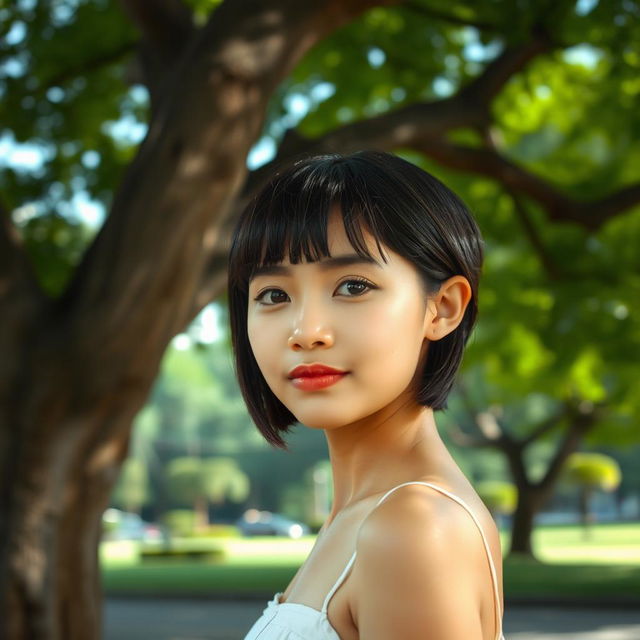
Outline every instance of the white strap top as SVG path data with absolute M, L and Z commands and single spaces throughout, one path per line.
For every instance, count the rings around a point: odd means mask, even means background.
M 282 592 L 275 593 L 273 600 L 269 601 L 261 616 L 250 629 L 244 640 L 340 640 L 340 637 L 329 621 L 327 611 L 330 600 L 347 576 L 352 567 L 356 557 L 355 551 L 334 585 L 328 593 L 320 610 L 302 604 L 290 602 L 279 603 Z M 495 640 L 505 640 L 502 630 L 502 615 L 497 576 L 489 545 L 480 523 L 468 505 L 460 498 L 447 490 L 429 482 L 417 481 L 409 481 L 401 484 L 387 491 L 377 503 L 374 508 L 383 502 L 393 491 L 410 484 L 422 484 L 430 487 L 447 496 L 462 506 L 471 516 L 481 534 L 492 578 L 497 624 Z

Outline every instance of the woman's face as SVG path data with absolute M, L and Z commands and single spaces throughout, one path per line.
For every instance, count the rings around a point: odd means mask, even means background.
M 424 337 L 428 314 L 426 294 L 418 272 L 409 261 L 385 247 L 386 263 L 380 257 L 373 237 L 363 230 L 365 239 L 375 262 L 363 262 L 348 241 L 340 215 L 334 212 L 328 224 L 328 241 L 331 258 L 295 264 L 286 261 L 255 276 L 249 284 L 248 333 L 252 349 L 263 376 L 274 394 L 293 414 L 299 422 L 313 428 L 332 429 L 366 418 L 391 404 L 405 392 L 408 399 L 416 396 L 411 384 L 426 343 Z M 311 364 L 321 364 L 347 373 L 338 376 L 308 378 L 290 377 L 294 367 Z

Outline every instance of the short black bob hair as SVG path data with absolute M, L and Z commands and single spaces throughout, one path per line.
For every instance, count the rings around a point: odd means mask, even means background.
M 442 282 L 455 275 L 467 277 L 473 294 L 460 325 L 445 337 L 430 344 L 417 401 L 435 411 L 447 409 L 447 399 L 463 356 L 463 351 L 477 316 L 478 289 L 483 257 L 483 242 L 476 222 L 461 200 L 439 180 L 415 165 L 393 154 L 375 151 L 360 151 L 350 155 L 330 154 L 302 158 L 278 170 L 252 200 L 240 216 L 233 235 L 228 264 L 228 297 L 235 370 L 249 413 L 266 440 L 277 448 L 289 450 L 282 436 L 297 419 L 270 390 L 258 366 L 249 343 L 247 324 L 249 281 L 257 267 L 283 262 L 286 250 L 291 264 L 328 257 L 327 226 L 330 210 L 335 203 L 339 205 L 348 239 L 358 254 L 371 258 L 362 234 L 363 228 L 375 238 L 379 252 L 383 244 L 413 263 L 421 276 L 427 296 L 438 292 Z

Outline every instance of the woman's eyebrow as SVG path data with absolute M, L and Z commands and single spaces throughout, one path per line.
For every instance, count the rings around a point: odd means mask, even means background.
M 356 254 L 348 254 L 339 256 L 332 256 L 316 262 L 321 270 L 326 271 L 338 267 L 357 265 L 373 265 L 382 268 L 379 262 L 372 257 L 363 256 Z M 250 279 L 253 279 L 260 276 L 273 275 L 289 275 L 291 271 L 290 267 L 282 265 L 263 265 L 255 269 Z

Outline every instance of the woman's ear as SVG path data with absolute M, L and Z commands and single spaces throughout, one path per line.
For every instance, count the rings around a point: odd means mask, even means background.
M 438 292 L 428 300 L 427 311 L 425 318 L 425 331 L 424 336 L 431 341 L 437 341 L 456 329 L 462 320 L 467 306 L 472 296 L 472 290 L 468 281 L 464 276 L 456 275 L 443 282 Z

